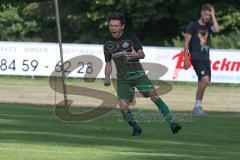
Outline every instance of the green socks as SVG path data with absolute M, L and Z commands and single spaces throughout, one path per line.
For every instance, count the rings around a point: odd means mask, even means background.
M 121 110 L 122 116 L 123 114 L 123 119 L 127 121 L 129 125 L 133 127 L 134 128 L 141 128 L 137 123 L 132 114 L 130 110 L 129 110 L 126 112 L 125 112 Z
M 169 124 L 170 125 L 174 122 L 174 118 L 172 114 L 169 110 L 168 106 L 159 98 L 158 100 L 154 102 L 160 111 L 163 115 L 166 120 Z M 125 112 L 121 110 L 122 116 L 123 114 L 123 119 L 128 122 L 128 124 L 134 128 L 141 128 L 137 123 L 132 114 L 130 110 L 129 110 L 126 112 Z
M 156 104 L 158 108 L 165 118 L 167 122 L 171 125 L 171 123 L 175 122 L 174 121 L 174 118 L 172 114 L 169 110 L 168 106 L 159 98 L 158 100 L 154 102 Z

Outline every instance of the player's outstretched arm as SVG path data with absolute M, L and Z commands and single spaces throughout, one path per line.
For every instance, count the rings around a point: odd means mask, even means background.
M 220 32 L 220 28 L 216 18 L 215 15 L 215 11 L 213 6 L 212 8 L 211 15 L 213 23 L 213 27 L 212 25 L 211 30 L 215 33 Z
M 184 37 L 184 69 L 188 69 L 189 68 L 188 59 L 189 45 L 191 38 L 191 34 L 186 33 Z
M 146 56 L 145 55 L 143 49 L 138 49 L 140 50 L 136 51 L 133 49 L 132 48 L 132 52 L 127 52 L 125 55 L 128 60 L 133 59 L 137 59 L 135 58 L 142 59 Z
M 107 62 L 106 61 L 105 70 L 105 74 L 104 85 L 107 86 L 111 85 L 111 81 L 110 77 L 112 72 L 112 66 L 111 61 Z

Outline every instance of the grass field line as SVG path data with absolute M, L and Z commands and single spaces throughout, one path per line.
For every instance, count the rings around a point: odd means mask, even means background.
M 189 155 L 185 154 L 181 154 L 167 153 L 160 153 L 142 152 L 131 152 L 127 151 L 122 152 L 120 151 L 116 152 L 112 151 L 105 151 L 101 150 L 97 151 L 95 149 L 94 153 L 92 151 L 91 154 L 96 154 L 95 155 L 95 156 L 99 156 L 104 155 L 104 156 L 109 155 L 123 155 L 140 156 L 154 156 L 159 157 L 157 156 L 166 157 L 177 157 L 190 158 L 194 158 L 194 156 Z M 73 155 L 78 155 L 82 156 L 89 155 L 89 152 L 83 151 L 85 152 L 71 151 L 64 151 L 46 150 L 42 150 L 26 149 L 14 148 L 0 147 L 1 152 L 3 150 L 19 152 L 29 152 L 44 153 L 57 154 L 61 154 L 66 155 L 64 154 Z M 210 157 L 202 156 L 198 156 L 198 158 L 203 159 L 208 158 Z M 210 159 L 214 159 L 216 158 L 212 158 Z

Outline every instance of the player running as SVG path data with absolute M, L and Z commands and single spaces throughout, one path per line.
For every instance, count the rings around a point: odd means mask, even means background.
M 144 97 L 150 97 L 164 116 L 166 120 L 169 124 L 173 134 L 178 133 L 179 130 L 181 130 L 181 126 L 175 122 L 172 114 L 169 110 L 168 106 L 161 100 L 156 91 L 153 85 L 146 75 L 144 70 L 139 60 L 144 58 L 145 56 L 141 43 L 138 37 L 133 33 L 127 32 L 124 30 L 125 26 L 125 19 L 122 13 L 115 12 L 110 14 L 109 14 L 107 18 L 109 29 L 111 36 L 108 40 L 104 45 L 104 53 L 106 65 L 105 68 L 105 80 L 104 85 L 109 86 L 111 83 L 110 77 L 112 72 L 112 65 L 111 60 L 113 60 L 115 64 L 117 72 L 117 92 L 118 104 L 122 113 L 124 118 L 133 129 L 133 136 L 139 136 L 142 132 L 141 128 L 134 118 L 129 108 L 129 103 L 133 101 L 135 89 L 136 87 Z

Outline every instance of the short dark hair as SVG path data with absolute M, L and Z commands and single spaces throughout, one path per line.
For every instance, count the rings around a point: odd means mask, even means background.
M 111 12 L 113 13 L 109 13 L 107 17 L 107 21 L 109 22 L 111 20 L 118 20 L 122 23 L 120 24 L 126 24 L 126 20 L 124 14 L 120 12 Z
M 214 7 L 212 5 L 207 3 L 207 4 L 202 5 L 202 11 L 205 10 L 212 11 L 212 7 Z

